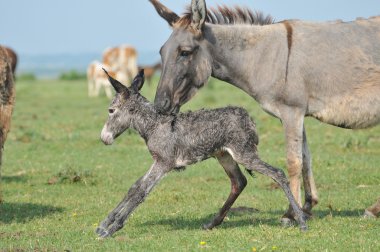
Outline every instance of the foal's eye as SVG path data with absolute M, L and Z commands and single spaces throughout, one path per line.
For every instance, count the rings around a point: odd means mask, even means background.
M 187 56 L 191 55 L 192 51 L 186 50 L 184 50 L 180 52 L 180 56 L 183 57 L 189 57 Z
M 115 109 L 110 109 L 108 110 L 109 114 L 113 114 L 115 111 Z

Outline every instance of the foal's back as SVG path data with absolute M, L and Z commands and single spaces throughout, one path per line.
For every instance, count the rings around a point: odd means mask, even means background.
M 172 133 L 175 137 L 174 142 L 174 148 L 176 153 L 180 160 L 188 160 L 184 163 L 191 163 L 205 159 L 211 156 L 218 151 L 234 147 L 234 149 L 249 148 L 251 152 L 255 152 L 258 141 L 255 124 L 250 117 L 246 110 L 238 107 L 230 107 L 207 110 L 203 109 L 198 111 L 192 112 L 182 113 L 177 116 L 176 120 L 172 122 Z

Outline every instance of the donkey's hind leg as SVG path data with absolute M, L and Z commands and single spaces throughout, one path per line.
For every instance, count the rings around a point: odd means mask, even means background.
M 365 217 L 374 218 L 379 216 L 380 212 L 380 198 L 379 198 L 376 203 L 375 203 L 370 207 L 366 209 L 364 215 Z
M 310 215 L 311 215 L 311 211 L 313 207 L 317 204 L 318 204 L 318 197 L 313 175 L 311 167 L 311 155 L 308 147 L 306 135 L 305 126 L 303 126 L 303 137 L 302 158 L 303 156 L 302 175 L 304 184 L 305 196 L 305 203 L 303 207 L 303 210 Z
M 233 159 L 230 154 L 225 152 L 216 156 L 217 159 L 222 166 L 229 177 L 231 182 L 231 191 L 229 196 L 217 215 L 213 219 L 212 221 L 208 223 L 203 225 L 203 229 L 211 229 L 218 225 L 222 223 L 229 210 L 233 204 L 245 187 L 247 183 L 247 181 L 245 177 L 241 171 L 238 165 Z
M 266 163 L 261 160 L 256 156 L 250 157 L 253 155 L 247 155 L 246 158 L 242 158 L 243 162 L 238 162 L 243 164 L 247 169 L 252 171 L 256 171 L 271 178 L 280 185 L 283 190 L 284 191 L 295 214 L 295 216 L 300 225 L 300 229 L 303 231 L 307 230 L 306 219 L 305 215 L 296 201 L 290 189 L 288 181 L 283 171 L 272 166 Z

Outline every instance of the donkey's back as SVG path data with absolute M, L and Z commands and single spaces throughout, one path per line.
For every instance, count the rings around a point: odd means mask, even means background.
M 291 85 L 297 85 L 302 80 L 304 87 L 303 94 L 308 106 L 307 114 L 327 123 L 346 128 L 364 128 L 373 126 L 380 123 L 380 17 L 374 17 L 369 19 L 360 19 L 350 22 L 311 23 L 300 21 L 291 21 L 293 32 L 292 49 L 290 53 L 288 83 L 290 88 L 303 92 L 295 88 Z

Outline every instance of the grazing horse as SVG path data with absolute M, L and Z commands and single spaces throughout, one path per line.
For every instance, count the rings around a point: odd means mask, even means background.
M 129 128 L 136 130 L 145 141 L 149 151 L 153 158 L 154 162 L 146 174 L 134 183 L 125 197 L 100 225 L 96 231 L 100 237 L 107 237 L 123 227 L 124 223 L 130 215 L 144 200 L 156 184 L 170 171 L 183 169 L 187 166 L 212 157 L 216 158 L 222 166 L 229 177 L 231 182 L 231 191 L 227 200 L 216 216 L 208 223 L 204 225 L 204 229 L 211 229 L 222 223 L 230 208 L 246 186 L 247 182 L 237 163 L 244 165 L 249 172 L 256 171 L 269 177 L 276 181 L 284 191 L 290 203 L 294 208 L 301 230 L 306 230 L 305 215 L 297 204 L 291 192 L 284 172 L 262 161 L 257 154 L 258 137 L 255 124 L 251 119 L 247 111 L 241 108 L 231 107 L 183 113 L 176 115 L 165 115 L 159 114 L 151 103 L 144 97 L 139 92 L 144 82 L 144 72 L 142 69 L 129 88 L 109 76 L 110 82 L 117 92 L 109 108 L 109 117 L 103 128 L 101 135 L 102 141 L 108 145 L 112 144 L 116 138 Z
M 149 66 L 138 66 L 138 68 L 139 70 L 144 69 L 145 77 L 145 79 L 148 85 L 151 85 L 151 82 L 152 78 L 157 71 L 161 70 L 161 63 L 156 63 L 155 65 Z
M 15 92 L 13 76 L 11 64 L 11 60 L 7 53 L 6 49 L 0 46 L 0 180 L 1 178 L 1 166 L 2 154 L 7 135 L 9 131 L 10 127 L 11 117 L 13 109 L 15 97 Z M 2 202 L 1 185 L 1 180 L 0 183 L 0 203 Z
M 138 71 L 137 64 L 137 51 L 133 47 L 126 45 L 121 45 L 123 46 L 114 47 L 106 49 L 103 54 L 103 64 L 110 67 L 109 68 L 111 71 L 119 73 L 118 78 L 125 83 L 130 83 L 135 75 L 136 75 Z
M 99 96 L 100 90 L 103 87 L 108 98 L 111 99 L 113 95 L 111 89 L 111 87 L 107 78 L 107 77 L 102 69 L 104 67 L 108 68 L 98 61 L 94 61 L 89 64 L 89 65 L 87 69 L 88 91 L 89 98 L 90 97 L 95 97 Z M 114 72 L 110 70 L 109 71 L 111 75 L 116 76 Z
M 210 76 L 227 82 L 243 90 L 258 102 L 265 111 L 281 120 L 286 138 L 287 165 L 291 189 L 299 204 L 301 204 L 300 177 L 303 176 L 305 195 L 304 210 L 310 213 L 313 206 L 319 202 L 311 167 L 311 159 L 306 137 L 304 118 L 310 116 L 329 124 L 344 128 L 355 129 L 368 128 L 380 123 L 380 17 L 374 17 L 367 20 L 358 20 L 351 22 L 336 22 L 316 23 L 294 20 L 275 23 L 271 17 L 266 17 L 259 12 L 253 12 L 248 9 L 237 7 L 233 8 L 223 7 L 207 10 L 205 0 L 192 0 L 189 11 L 181 17 L 156 0 L 150 0 L 160 16 L 166 20 L 173 30 L 172 34 L 162 47 L 160 51 L 163 67 L 155 98 L 155 106 L 163 113 L 177 112 L 180 106 L 187 102 L 206 83 Z M 372 216 L 379 215 L 380 199 L 375 205 L 367 209 L 366 214 Z M 286 223 L 292 220 L 293 215 L 290 207 L 282 219 Z

